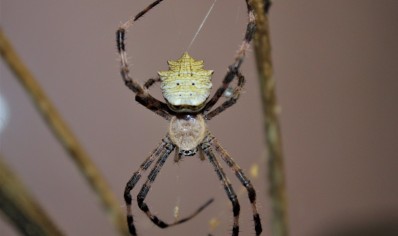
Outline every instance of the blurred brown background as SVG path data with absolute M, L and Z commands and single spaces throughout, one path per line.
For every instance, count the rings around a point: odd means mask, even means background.
M 375 222 L 397 224 L 398 210 L 398 128 L 397 95 L 398 85 L 398 0 L 375 1 L 277 0 L 272 7 L 270 16 L 275 74 L 281 113 L 288 193 L 290 228 L 292 236 L 321 235 L 347 225 L 368 226 Z M 49 96 L 107 179 L 120 201 L 120 207 L 124 209 L 122 195 L 125 183 L 150 151 L 155 147 L 166 132 L 167 123 L 135 102 L 133 95 L 123 84 L 119 75 L 114 33 L 118 25 L 150 3 L 144 0 L 92 1 L 53 1 L 47 0 L 25 1 L 1 0 L 1 26 Z M 49 214 L 67 235 L 117 235 L 94 195 L 36 111 L 19 83 L 0 59 L 0 94 L 7 102 L 10 113 L 7 125 L 0 135 L 0 151 Z M 140 235 L 205 235 L 210 232 L 208 221 L 215 216 L 222 222 L 213 233 L 217 235 L 227 235 L 232 224 L 232 214 L 225 193 L 209 163 L 187 158 L 176 166 L 170 158 L 150 192 L 147 200 L 155 213 L 172 222 L 174 205 L 180 205 L 181 215 L 188 214 L 211 196 L 217 201 L 189 223 L 165 230 L 153 226 L 134 204 L 134 209 Z M 179 58 L 184 52 L 213 1 L 171 0 L 163 3 L 129 30 L 127 45 L 133 76 L 142 81 L 167 68 L 166 60 Z M 262 217 L 266 235 L 270 235 L 270 206 L 267 193 L 264 138 L 262 132 L 262 116 L 252 50 L 247 56 L 243 71 L 247 79 L 246 90 L 237 105 L 210 122 L 209 127 L 236 161 L 247 171 L 254 164 L 260 164 L 260 177 L 253 179 L 259 196 L 258 203 Z M 218 86 L 242 39 L 247 21 L 244 0 L 219 0 L 189 52 L 194 58 L 205 60 L 205 68 L 214 70 L 214 87 Z M 242 235 L 253 235 L 251 212 L 246 193 L 240 196 L 242 210 L 241 225 Z M 0 235 L 18 235 L 5 219 L 0 219 Z M 226 170 L 239 193 L 242 188 L 228 169 Z M 159 95 L 157 86 L 152 90 Z

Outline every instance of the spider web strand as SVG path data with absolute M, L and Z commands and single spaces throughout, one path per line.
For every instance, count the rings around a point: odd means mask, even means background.
M 215 4 L 217 1 L 218 0 L 214 0 L 213 4 L 212 4 L 204 18 L 201 23 L 193 38 L 187 48 L 187 52 L 188 51 L 197 37 L 203 26 L 210 14 L 213 9 Z

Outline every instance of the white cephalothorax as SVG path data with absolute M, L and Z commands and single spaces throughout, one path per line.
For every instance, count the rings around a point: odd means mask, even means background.
M 168 61 L 169 69 L 168 71 L 160 71 L 158 73 L 162 82 L 161 87 L 163 95 L 169 104 L 171 109 L 180 111 L 185 110 L 181 107 L 189 107 L 189 110 L 195 110 L 200 109 L 209 96 L 212 85 L 211 80 L 212 70 L 207 70 L 203 69 L 203 61 L 201 60 L 197 61 L 190 56 L 186 51 L 179 60 L 173 61 Z
M 193 116 L 187 115 L 183 118 L 172 117 L 169 128 L 169 134 L 170 138 L 173 142 L 180 150 L 184 150 L 189 151 L 197 148 L 203 140 L 206 134 L 207 128 L 204 120 L 202 115 Z

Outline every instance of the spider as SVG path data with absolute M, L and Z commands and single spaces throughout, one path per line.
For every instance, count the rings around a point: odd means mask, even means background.
M 193 156 L 198 153 L 201 160 L 208 158 L 222 184 L 229 199 L 232 204 L 233 217 L 232 236 L 239 236 L 239 225 L 240 205 L 236 194 L 229 180 L 223 170 L 215 153 L 232 169 L 241 183 L 247 190 L 253 213 L 254 227 L 256 235 L 260 235 L 262 231 L 261 221 L 256 206 L 256 192 L 252 184 L 240 168 L 207 128 L 206 122 L 210 120 L 228 108 L 235 104 L 245 83 L 245 79 L 239 70 L 254 34 L 256 24 L 253 10 L 250 0 L 246 0 L 249 21 L 247 25 L 245 36 L 234 61 L 229 67 L 221 85 L 209 100 L 212 85 L 211 78 L 213 71 L 203 69 L 203 61 L 194 60 L 186 51 L 179 60 L 168 61 L 169 71 L 160 71 L 157 78 L 148 80 L 143 86 L 129 75 L 129 69 L 125 47 L 125 35 L 128 28 L 136 21 L 161 2 L 163 0 L 156 0 L 135 16 L 119 27 L 116 33 L 117 49 L 120 56 L 120 72 L 126 86 L 135 93 L 135 100 L 142 105 L 170 122 L 169 130 L 161 142 L 145 160 L 126 184 L 124 195 L 127 211 L 127 222 L 129 231 L 132 236 L 137 235 L 131 208 L 132 200 L 131 191 L 140 179 L 143 172 L 147 170 L 153 162 L 156 162 L 137 196 L 137 202 L 139 207 L 157 227 L 164 228 L 188 221 L 200 212 L 214 200 L 212 198 L 189 216 L 172 223 L 166 223 L 151 212 L 145 200 L 151 186 L 170 154 L 175 151 L 174 161 L 177 162 L 187 156 Z M 161 83 L 161 89 L 165 102 L 160 101 L 149 94 L 149 88 L 156 83 Z M 227 98 L 222 104 L 212 110 L 213 107 L 223 95 Z M 230 87 L 231 82 L 236 80 L 236 87 Z M 230 95 L 225 95 L 226 91 Z

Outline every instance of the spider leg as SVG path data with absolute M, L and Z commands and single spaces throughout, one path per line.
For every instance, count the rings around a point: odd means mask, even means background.
M 161 82 L 161 80 L 158 76 L 157 78 L 151 78 L 147 80 L 144 84 L 144 88 L 147 89 L 148 89 L 156 83 Z
M 174 159 L 174 162 L 177 163 L 182 159 L 182 154 L 180 153 L 180 149 L 177 147 L 176 147 Z
M 209 143 L 205 141 L 201 144 L 201 148 L 203 151 L 207 156 L 210 162 L 213 166 L 217 175 L 222 183 L 224 187 L 226 193 L 228 197 L 232 204 L 233 214 L 234 218 L 232 232 L 232 236 L 238 236 L 239 234 L 239 223 L 240 205 L 236 194 L 232 187 L 231 183 L 230 182 L 213 152 Z
M 230 156 L 227 152 L 218 142 L 214 137 L 210 137 L 210 143 L 214 145 L 215 149 L 220 155 L 221 157 L 226 163 L 234 172 L 236 176 L 242 184 L 246 189 L 248 193 L 248 197 L 252 206 L 253 217 L 256 235 L 260 235 L 262 231 L 262 227 L 260 217 L 257 210 L 256 203 L 256 192 L 253 186 L 250 181 L 245 175 L 242 170 Z
M 135 172 L 127 183 L 125 189 L 124 193 L 124 197 L 127 208 L 127 217 L 128 227 L 131 234 L 132 235 L 137 235 L 134 223 L 131 207 L 132 200 L 131 191 L 139 180 L 141 178 L 142 172 L 146 171 L 157 157 L 164 152 L 166 145 L 170 142 L 167 136 L 162 140 L 162 141 L 160 145 L 153 150 L 153 151 L 140 166 L 139 170 Z
M 235 104 L 239 97 L 245 83 L 245 79 L 243 75 L 242 75 L 239 71 L 237 75 L 238 77 L 238 83 L 236 87 L 234 89 L 230 99 L 227 100 L 218 107 L 206 114 L 204 119 L 209 120 L 216 116 L 228 108 Z
M 148 93 L 147 88 L 157 81 L 154 81 L 151 85 L 142 87 L 140 83 L 130 77 L 129 72 L 129 68 L 127 58 L 127 53 L 125 49 L 125 35 L 127 30 L 132 24 L 146 13 L 151 9 L 161 2 L 162 0 L 155 1 L 142 11 L 135 16 L 119 27 L 116 33 L 116 38 L 117 48 L 120 58 L 120 72 L 126 86 L 136 94 L 135 100 L 141 104 L 167 120 L 170 120 L 170 110 L 166 104 L 160 101 L 153 97 Z
M 243 42 L 239 48 L 233 64 L 230 65 L 222 83 L 216 92 L 213 96 L 207 103 L 203 109 L 204 114 L 207 114 L 209 110 L 213 107 L 224 93 L 229 86 L 229 85 L 236 76 L 238 76 L 240 67 L 244 59 L 246 52 L 249 47 L 254 35 L 256 26 L 255 17 L 254 11 L 250 0 L 246 0 L 247 9 L 248 11 L 249 21 L 247 25 L 246 31 Z
M 213 109 L 212 108 L 218 101 L 222 96 L 227 88 L 229 87 L 229 85 L 239 72 L 238 73 L 238 68 L 236 68 L 232 65 L 230 65 L 227 73 L 225 76 L 223 81 L 221 85 L 213 96 L 206 104 L 202 111 L 205 116 L 208 114 L 209 110 Z
M 137 196 L 137 202 L 139 207 L 148 217 L 154 224 L 161 228 L 165 228 L 183 223 L 193 218 L 203 210 L 210 204 L 215 200 L 213 199 L 209 200 L 201 206 L 194 212 L 190 215 L 186 217 L 172 223 L 167 223 L 160 219 L 150 211 L 148 205 L 144 202 L 147 195 L 150 189 L 152 184 L 155 180 L 162 167 L 170 154 L 174 149 L 175 145 L 170 142 L 165 146 L 166 150 L 162 154 L 151 171 L 146 182 L 145 182 Z
M 132 17 L 123 25 L 125 29 L 126 28 L 130 27 L 133 23 L 134 22 L 136 21 L 148 12 L 153 8 L 163 1 L 164 0 L 156 0 L 150 4 L 144 9 L 138 13 L 138 14 L 133 17 Z

